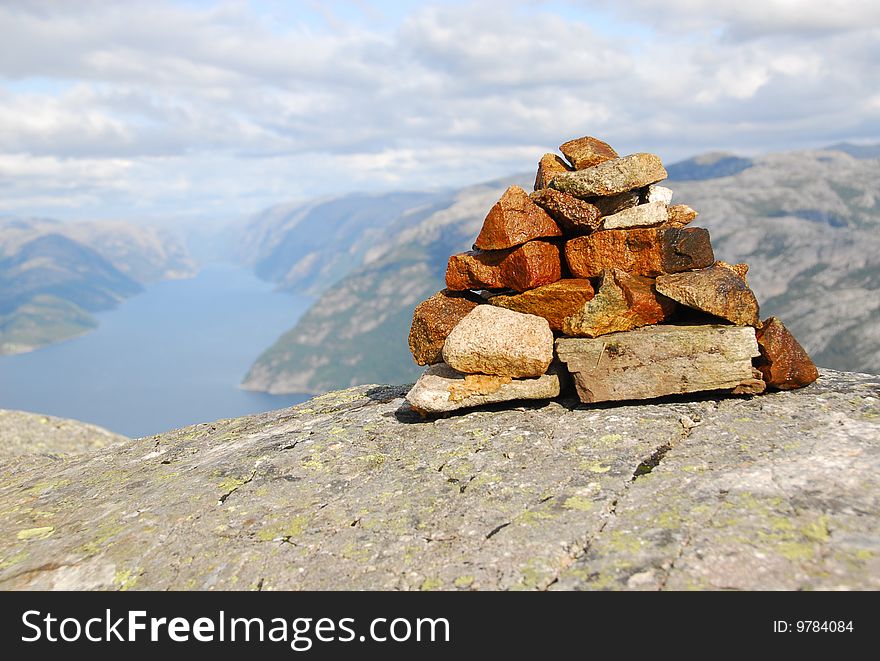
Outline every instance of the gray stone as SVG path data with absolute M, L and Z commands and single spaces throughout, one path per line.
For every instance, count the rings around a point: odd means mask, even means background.
M 442 352 L 444 361 L 454 369 L 465 373 L 504 376 L 515 378 L 538 376 L 545 373 L 553 358 L 553 334 L 546 319 L 535 315 L 521 313 L 495 306 L 482 305 L 475 308 L 462 319 L 448 335 Z
M 443 362 L 429 367 L 405 397 L 414 410 L 427 414 L 436 414 L 488 404 L 518 400 L 551 399 L 560 395 L 560 381 L 557 373 L 544 374 L 536 378 L 514 379 L 508 377 L 466 374 L 456 371 Z
M 728 589 L 757 590 L 880 589 L 880 377 L 823 370 L 820 379 L 806 388 L 751 398 L 709 398 L 588 407 L 567 400 L 499 410 L 482 409 L 423 422 L 403 404 L 407 387 L 365 386 L 320 396 L 293 408 L 194 426 L 74 457 L 17 457 L 0 474 L 0 589 L 145 589 L 156 590 L 461 589 Z
M 732 390 L 753 379 L 752 358 L 760 355 L 753 328 L 716 325 L 690 326 L 656 325 L 594 338 L 559 338 L 556 342 L 557 355 L 573 376 L 579 396 L 583 402 L 595 402 L 653 398 L 667 395 L 717 390 Z
M 594 166 L 573 172 L 559 174 L 550 183 L 551 187 L 578 197 L 601 196 L 609 196 L 614 195 L 655 183 L 666 178 L 667 173 L 659 157 L 648 153 L 637 153 L 625 157 L 609 160 Z
M 602 222 L 602 229 L 623 229 L 635 227 L 648 227 L 664 224 L 668 219 L 667 206 L 665 202 L 659 201 L 653 201 L 623 210 L 613 215 L 605 217 Z

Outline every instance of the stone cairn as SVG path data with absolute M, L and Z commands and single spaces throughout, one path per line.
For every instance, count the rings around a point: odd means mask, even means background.
M 606 143 L 590 136 L 564 143 L 559 149 L 569 162 L 550 152 L 540 159 L 533 194 L 511 185 L 488 213 L 472 251 L 449 257 L 445 289 L 417 306 L 408 340 L 416 364 L 429 366 L 406 397 L 412 408 L 423 414 L 436 414 L 489 403 L 557 398 L 572 382 L 582 403 L 644 399 L 713 390 L 744 396 L 763 393 L 767 388 L 792 389 L 808 385 L 819 377 L 814 363 L 778 318 L 760 321 L 758 301 L 746 282 L 747 265 L 716 261 L 707 229 L 686 227 L 698 214 L 686 204 L 671 204 L 673 191 L 657 184 L 668 176 L 658 156 L 643 152 L 621 157 Z

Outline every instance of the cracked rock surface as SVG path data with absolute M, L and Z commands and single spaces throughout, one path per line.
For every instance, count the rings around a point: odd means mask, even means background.
M 402 404 L 407 387 L 366 386 L 324 395 L 294 408 L 191 427 L 71 457 L 38 454 L 0 459 L 0 588 L 161 589 L 879 589 L 880 578 L 880 377 L 824 370 L 817 382 L 801 390 L 747 398 L 678 398 L 645 403 L 581 406 L 570 402 L 489 408 L 424 422 Z

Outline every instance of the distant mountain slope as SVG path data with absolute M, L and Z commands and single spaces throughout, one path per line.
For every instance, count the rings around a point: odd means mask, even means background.
M 370 247 L 384 240 L 390 228 L 396 224 L 415 224 L 451 199 L 449 194 L 403 192 L 380 195 L 355 194 L 315 201 L 303 204 L 279 205 L 262 212 L 245 228 L 240 255 L 254 270 L 259 277 L 278 283 L 281 288 L 317 294 L 344 277 L 361 263 Z
M 96 322 L 90 313 L 109 309 L 142 290 L 142 284 L 161 279 L 192 275 L 196 271 L 183 245 L 172 236 L 153 229 L 118 223 L 64 223 L 43 219 L 1 218 L 0 223 L 0 354 L 19 353 L 75 336 L 95 327 Z
M 698 156 L 669 165 L 667 169 L 670 179 L 678 181 L 699 180 L 704 180 L 735 175 L 753 166 L 753 160 L 725 153 L 711 153 Z
M 859 160 L 837 150 L 766 155 L 738 163 L 731 175 L 716 167 L 718 156 L 690 159 L 686 167 L 670 166 L 669 172 L 685 173 L 686 180 L 669 180 L 676 201 L 690 204 L 702 213 L 694 224 L 710 228 L 717 258 L 750 263 L 749 279 L 762 305 L 762 315 L 779 314 L 823 367 L 880 373 L 880 161 Z M 360 383 L 409 381 L 420 373 L 407 351 L 406 339 L 413 306 L 443 286 L 443 274 L 448 254 L 468 248 L 489 209 L 510 180 L 461 190 L 450 205 L 375 246 L 362 265 L 324 294 L 301 320 L 258 359 L 244 380 L 244 387 L 273 392 L 317 392 Z M 713 175 L 695 177 L 693 167 L 706 163 Z
M 859 159 L 876 159 L 880 158 L 880 143 L 868 144 L 857 144 L 842 142 L 827 147 L 825 150 L 832 151 L 841 151 Z
M 111 308 L 120 301 L 141 291 L 142 287 L 134 280 L 117 269 L 107 260 L 91 248 L 58 234 L 47 234 L 39 237 L 25 244 L 13 256 L 0 260 L 1 282 L 6 285 L 0 289 L 0 313 L 8 313 L 38 295 L 47 295 L 66 300 L 88 311 L 99 311 Z

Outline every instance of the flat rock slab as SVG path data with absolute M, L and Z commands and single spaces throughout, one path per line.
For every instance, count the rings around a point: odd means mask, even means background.
M 662 274 L 707 267 L 715 262 L 708 231 L 702 228 L 661 228 L 616 229 L 599 231 L 587 236 L 577 237 L 568 241 L 565 247 L 566 260 L 572 273 L 578 277 L 597 277 L 606 269 L 617 268 L 634 274 L 652 277 Z
M 690 326 L 659 325 L 592 338 L 559 338 L 556 342 L 557 355 L 574 377 L 579 397 L 585 403 L 655 398 L 668 395 L 716 390 L 732 390 L 753 379 L 752 358 L 760 355 L 753 328 L 716 325 Z
M 321 396 L 293 408 L 190 427 L 72 458 L 19 457 L 0 474 L 0 589 L 404 589 L 786 589 L 880 589 L 880 377 L 823 370 L 820 380 L 804 389 L 761 396 L 578 408 L 570 402 L 468 412 L 422 423 L 403 403 L 408 387 L 364 386 Z
M 610 216 L 605 217 L 602 222 L 603 229 L 622 229 L 634 227 L 648 227 L 660 225 L 668 221 L 667 204 L 662 201 L 652 201 L 647 203 L 628 208 Z
M 689 272 L 659 275 L 656 280 L 657 291 L 666 296 L 684 305 L 721 318 L 741 326 L 757 326 L 759 322 L 759 307 L 756 297 L 742 276 L 730 265 L 714 265 L 707 268 Z
M 560 379 L 557 373 L 544 374 L 536 378 L 514 379 L 507 377 L 465 374 L 457 371 L 444 363 L 439 363 L 428 368 L 406 396 L 408 402 L 416 411 L 426 414 L 437 414 L 489 404 L 520 400 L 551 399 L 560 395 Z
M 638 153 L 606 161 L 592 167 L 568 173 L 559 174 L 550 183 L 551 187 L 578 197 L 605 196 L 615 195 L 661 181 L 668 176 L 659 156 L 647 153 Z

